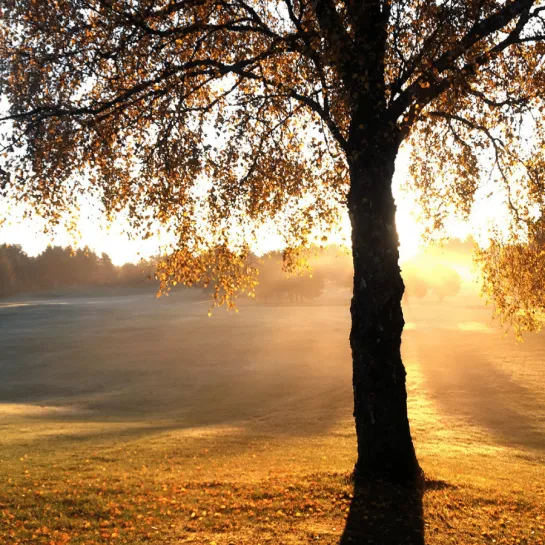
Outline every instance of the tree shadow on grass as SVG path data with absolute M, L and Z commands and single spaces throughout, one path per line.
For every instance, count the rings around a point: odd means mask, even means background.
M 423 506 L 423 496 L 426 490 L 447 488 L 451 485 L 442 481 L 432 480 L 426 480 L 424 484 L 411 486 L 395 485 L 383 482 L 363 483 L 356 483 L 345 528 L 339 545 L 425 545 Z

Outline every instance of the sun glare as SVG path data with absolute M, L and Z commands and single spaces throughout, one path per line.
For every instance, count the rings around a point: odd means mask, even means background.
M 128 224 L 126 219 L 120 218 L 109 226 L 104 217 L 92 211 L 90 206 L 88 210 L 83 209 L 82 214 L 77 223 L 77 232 L 71 232 L 65 227 L 61 225 L 51 232 L 46 230 L 46 224 L 43 219 L 35 215 L 30 219 L 24 217 L 24 209 L 15 205 L 9 207 L 0 205 L 0 216 L 7 220 L 0 226 L 0 244 L 21 245 L 24 251 L 30 256 L 35 256 L 41 253 L 49 246 L 72 247 L 76 249 L 87 247 L 99 255 L 103 252 L 108 254 L 115 265 L 122 265 L 129 262 L 136 263 L 142 258 L 148 258 L 159 253 L 160 247 L 165 244 L 165 240 L 157 236 L 144 240 L 130 237 L 127 232 Z
M 170 244 L 167 235 L 156 234 L 144 240 L 129 235 L 129 224 L 126 217 L 121 217 L 109 226 L 96 206 L 89 202 L 83 205 L 77 233 L 70 233 L 64 228 L 58 228 L 53 233 L 45 231 L 45 221 L 35 216 L 31 219 L 25 218 L 23 208 L 19 205 L 0 202 L 0 217 L 7 219 L 0 227 L 0 243 L 20 244 L 29 255 L 38 255 L 49 245 L 70 246 L 77 248 L 87 247 L 99 254 L 103 252 L 109 254 L 114 264 L 121 265 L 127 262 L 134 262 L 157 255 Z M 400 242 L 400 261 L 404 262 L 414 257 L 426 246 L 424 223 L 419 220 L 419 205 L 413 195 L 400 189 L 408 174 L 409 151 L 405 148 L 400 151 L 396 164 L 393 188 L 397 208 L 396 225 Z M 502 225 L 501 206 L 476 202 L 475 210 L 469 222 L 453 218 L 447 218 L 443 235 L 464 240 L 471 234 L 482 246 L 486 242 L 491 225 Z M 258 255 L 284 249 L 285 238 L 277 226 L 271 221 L 258 230 L 257 236 L 250 243 L 250 250 Z M 344 214 L 336 231 L 325 240 L 323 233 L 316 232 L 312 238 L 317 245 L 330 244 L 350 247 L 350 225 L 348 214 Z
M 396 225 L 400 242 L 400 261 L 405 261 L 416 255 L 423 245 L 423 229 L 415 220 L 408 210 L 399 207 L 396 216 Z
M 109 226 L 103 218 L 94 214 L 82 215 L 79 220 L 77 233 L 69 233 L 67 229 L 60 227 L 53 232 L 45 232 L 45 222 L 40 218 L 25 219 L 22 209 L 12 205 L 8 214 L 6 206 L 0 211 L 7 220 L 0 228 L 0 243 L 20 244 L 27 253 L 32 256 L 41 253 L 48 245 L 71 246 L 78 248 L 88 247 L 99 254 L 103 252 L 109 254 L 115 264 L 120 265 L 127 262 L 133 262 L 156 255 L 167 242 L 156 235 L 144 240 L 130 237 L 127 233 L 128 225 L 126 219 L 120 218 Z M 406 260 L 416 255 L 423 245 L 423 228 L 415 218 L 414 211 L 404 197 L 399 203 L 396 222 L 400 240 L 400 260 Z M 252 251 L 259 255 L 283 249 L 284 237 L 273 224 L 266 224 L 259 230 L 256 238 L 250 245 Z M 327 243 L 344 246 L 350 246 L 350 223 L 347 213 L 342 219 L 338 230 L 327 238 Z M 317 233 L 314 239 L 322 245 L 322 233 Z

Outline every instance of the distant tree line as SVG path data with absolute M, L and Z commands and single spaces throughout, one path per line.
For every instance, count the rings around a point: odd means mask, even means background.
M 303 267 L 299 270 L 290 274 L 284 271 L 282 265 L 283 261 L 281 252 L 271 252 L 258 260 L 258 284 L 256 288 L 256 298 L 258 302 L 268 304 L 284 304 L 308 302 L 321 296 L 326 290 L 331 291 L 351 289 L 353 279 L 352 257 L 347 250 L 337 246 L 329 246 L 321 249 L 313 247 L 306 252 Z
M 290 275 L 282 271 L 282 257 L 280 253 L 271 253 L 261 258 L 258 266 L 259 272 L 256 294 L 257 301 L 263 303 L 296 303 L 308 301 L 318 298 L 324 291 L 351 292 L 353 281 L 352 257 L 348 251 L 334 245 L 321 250 L 310 251 L 307 257 L 308 269 Z M 439 257 L 431 255 L 426 258 L 419 256 L 403 264 L 402 271 L 405 287 L 405 299 L 420 299 L 430 296 L 439 300 L 455 296 L 461 291 L 462 283 L 460 275 L 454 268 L 439 261 Z M 458 249 L 454 244 L 450 244 L 451 249 Z M 341 298 L 343 293 L 337 293 Z M 463 246 L 460 251 L 464 251 Z
M 153 262 L 142 262 L 138 264 L 127 263 L 120 267 L 115 266 L 108 255 L 103 252 L 100 256 L 88 249 L 81 249 L 74 251 L 69 248 L 55 247 L 49 247 L 41 254 L 35 257 L 30 257 L 22 249 L 20 245 L 0 245 L 0 297 L 29 292 L 47 291 L 66 288 L 94 286 L 130 286 L 134 287 L 153 283 L 148 277 L 153 278 L 154 266 Z
M 258 284 L 256 288 L 256 298 L 258 302 L 268 304 L 279 304 L 307 302 L 320 296 L 324 291 L 326 284 L 326 280 L 325 276 L 321 270 L 315 270 L 311 273 L 309 272 L 289 275 L 282 270 L 282 258 L 280 254 L 272 253 L 263 257 L 258 267 L 259 272 L 258 279 Z
M 405 284 L 405 288 L 404 299 L 409 300 L 414 298 L 421 299 L 428 295 L 433 295 L 441 301 L 447 297 L 451 297 L 455 296 L 460 292 L 462 285 L 462 281 L 460 276 L 454 269 L 441 264 L 434 266 L 431 271 L 423 271 L 409 265 L 404 268 L 402 272 Z
M 87 248 L 74 251 L 69 248 L 49 247 L 41 254 L 31 258 L 17 245 L 0 245 L 0 298 L 22 293 L 57 290 L 81 287 L 132 287 L 147 286 L 158 288 L 155 277 L 155 261 L 143 261 L 137 264 L 128 263 L 116 267 L 106 253 L 99 255 Z M 258 261 L 259 283 L 256 289 L 257 302 L 268 304 L 288 304 L 308 302 L 321 296 L 325 290 L 347 292 L 352 289 L 353 275 L 351 256 L 347 251 L 335 246 L 318 251 L 310 251 L 308 257 L 308 269 L 294 274 L 288 274 L 282 270 L 282 255 L 275 251 L 261 258 L 251 258 Z M 461 287 L 461 279 L 457 272 L 450 267 L 436 263 L 432 265 L 417 261 L 406 264 L 403 268 L 403 275 L 406 287 L 405 297 L 409 299 L 432 295 L 440 299 L 458 294 Z

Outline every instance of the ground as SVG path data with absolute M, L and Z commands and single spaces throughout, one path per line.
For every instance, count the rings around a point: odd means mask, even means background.
M 349 478 L 356 454 L 351 405 L 348 306 L 323 301 L 307 306 L 242 306 L 237 315 L 218 310 L 208 319 L 206 301 L 201 293 L 179 293 L 162 300 L 137 292 L 12 299 L 0 303 L 0 542 L 4 544 L 182 543 L 251 544 L 350 543 L 508 543 L 539 544 L 545 542 L 545 335 L 530 336 L 522 346 L 488 326 L 491 311 L 472 299 L 407 301 L 403 353 L 408 372 L 409 412 L 418 456 L 428 480 L 423 495 L 388 488 L 355 490 Z

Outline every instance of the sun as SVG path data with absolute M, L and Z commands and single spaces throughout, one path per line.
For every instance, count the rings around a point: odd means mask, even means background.
M 402 207 L 398 207 L 396 218 L 396 226 L 399 238 L 400 245 L 399 249 L 400 255 L 400 261 L 405 261 L 415 256 L 422 248 L 424 244 L 424 228 L 416 220 L 409 210 Z

